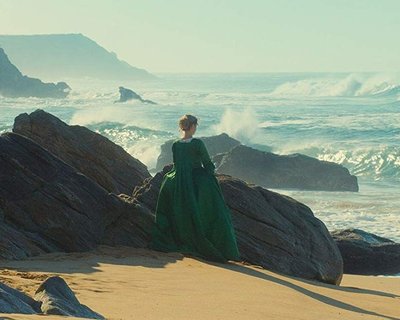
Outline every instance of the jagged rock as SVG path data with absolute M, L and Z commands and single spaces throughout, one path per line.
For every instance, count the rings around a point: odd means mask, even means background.
M 268 152 L 261 151 L 244 145 L 237 145 L 229 151 L 215 156 L 212 159 L 216 166 L 216 172 L 235 176 L 250 183 L 254 183 L 267 188 L 273 188 L 332 191 L 351 191 L 358 192 L 358 187 L 357 178 L 349 173 L 348 169 L 338 164 L 319 160 L 302 154 L 278 155 Z
M 64 82 L 58 82 L 57 84 L 49 83 L 44 83 L 40 80 L 22 75 L 18 68 L 11 63 L 3 49 L 0 47 L 0 95 L 7 97 L 39 97 L 64 98 L 68 95 L 71 88 Z
M 54 154 L 96 182 L 110 192 L 117 193 L 131 194 L 135 185 L 141 184 L 144 179 L 151 176 L 146 167 L 142 162 L 133 157 L 122 148 L 105 137 L 86 128 L 78 125 L 70 126 L 65 123 L 56 117 L 42 110 L 38 109 L 30 114 L 24 113 L 16 117 L 14 123 L 13 132 L 24 135 L 35 141 Z
M 222 153 L 227 152 L 236 146 L 241 144 L 240 141 L 230 137 L 227 133 L 222 133 L 216 136 L 204 137 L 199 137 L 204 142 L 211 157 L 218 153 Z M 173 162 L 172 155 L 172 144 L 176 139 L 172 139 L 167 141 L 161 145 L 161 152 L 157 159 L 156 170 L 159 171 L 163 170 L 163 167 Z
M 30 139 L 16 133 L 6 133 L 0 136 L 0 210 L 4 218 L 0 222 L 0 258 L 9 259 L 18 259 L 36 255 L 45 252 L 65 252 L 90 250 L 99 244 L 115 245 L 129 243 L 133 246 L 142 246 L 149 241 L 148 234 L 141 231 L 153 222 L 153 217 L 139 204 L 132 204 L 107 191 L 96 183 Z M 113 233 L 119 233 L 117 238 Z M 129 232 L 124 229 L 129 227 Z
M 400 243 L 396 243 L 391 240 L 377 236 L 377 235 L 358 229 L 333 230 L 331 234 L 338 246 L 344 261 L 344 272 L 351 274 L 375 275 L 390 274 L 396 274 L 400 273 Z
M 42 283 L 35 294 L 35 299 L 41 302 L 41 309 L 44 314 L 60 315 L 94 319 L 105 319 L 103 316 L 95 312 L 85 305 L 80 303 L 73 292 L 62 278 L 57 276 L 49 278 Z
M 40 312 L 40 307 L 41 303 L 36 301 L 27 295 L 21 292 L 2 283 L 0 283 L 0 313 L 11 313 L 34 314 Z
M 335 284 L 339 284 L 341 280 L 343 271 L 343 261 L 337 246 L 323 223 L 313 215 L 312 211 L 306 206 L 289 197 L 267 190 L 259 186 L 250 185 L 232 176 L 217 174 L 225 200 L 232 213 L 232 220 L 236 234 L 241 258 L 253 264 L 260 265 L 271 270 L 285 274 Z M 172 169 L 172 165 L 166 165 L 163 171 L 159 172 L 152 178 L 145 179 L 143 185 L 135 188 L 132 197 L 154 212 L 162 178 L 165 173 Z
M 133 91 L 133 90 L 122 87 L 119 87 L 120 99 L 117 101 L 114 102 L 125 102 L 131 100 L 138 100 L 144 103 L 155 104 L 157 104 L 156 103 L 150 100 L 146 100 L 142 99 L 142 97 Z

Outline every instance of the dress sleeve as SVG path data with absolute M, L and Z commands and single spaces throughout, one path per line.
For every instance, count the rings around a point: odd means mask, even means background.
M 172 154 L 174 167 L 176 162 L 175 147 L 175 141 L 172 145 L 171 150 L 172 148 Z
M 214 174 L 215 172 L 215 166 L 213 162 L 211 160 L 209 154 L 205 145 L 203 141 L 202 140 L 198 140 L 200 141 L 199 146 L 199 151 L 201 159 L 203 166 L 209 173 Z

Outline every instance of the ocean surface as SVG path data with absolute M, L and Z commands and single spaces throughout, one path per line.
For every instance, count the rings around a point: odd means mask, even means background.
M 208 136 L 224 132 L 250 146 L 279 154 L 302 153 L 316 158 L 341 164 L 357 176 L 360 188 L 360 192 L 326 192 L 283 190 L 273 190 L 288 195 L 309 206 L 317 217 L 324 222 L 329 230 L 354 227 L 400 242 L 400 74 L 367 74 L 272 73 L 268 74 L 158 74 L 158 79 L 151 82 L 117 81 L 102 81 L 90 79 L 64 79 L 73 89 L 68 99 L 0 98 L 0 132 L 10 131 L 15 117 L 20 113 L 33 111 L 39 108 L 46 110 L 71 125 L 83 125 L 106 136 L 147 165 L 153 175 L 161 144 L 168 139 L 179 137 L 178 118 L 187 113 L 197 116 L 200 122 L 195 136 Z M 119 97 L 118 86 L 130 87 L 144 98 L 156 101 L 157 105 L 143 104 L 139 102 L 114 103 Z

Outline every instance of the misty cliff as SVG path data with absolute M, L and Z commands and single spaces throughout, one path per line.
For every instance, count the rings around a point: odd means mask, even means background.
M 58 82 L 57 84 L 51 83 L 45 83 L 38 79 L 29 77 L 22 74 L 15 65 L 10 62 L 7 55 L 1 47 L 0 49 L 0 96 L 9 97 L 37 97 L 42 98 L 46 97 L 57 98 L 64 98 L 69 94 L 70 88 L 65 82 Z
M 117 58 L 116 54 L 108 51 L 89 38 L 81 34 L 52 34 L 50 35 L 0 35 L 0 47 L 4 48 L 12 62 L 24 73 L 37 77 L 51 79 L 52 81 L 69 77 L 74 78 L 90 77 L 100 79 L 129 80 L 141 79 L 140 80 L 155 78 L 154 76 L 142 69 L 136 68 Z

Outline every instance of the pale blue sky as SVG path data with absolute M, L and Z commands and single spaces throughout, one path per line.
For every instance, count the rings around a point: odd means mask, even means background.
M 341 71 L 350 72 L 367 71 L 400 72 L 400 0 L 250 0 L 244 1 L 226 0 L 164 0 L 139 0 L 0 0 L 0 34 L 82 33 L 91 38 L 110 51 L 116 52 L 120 58 L 135 66 L 144 68 L 151 72 L 264 72 Z

